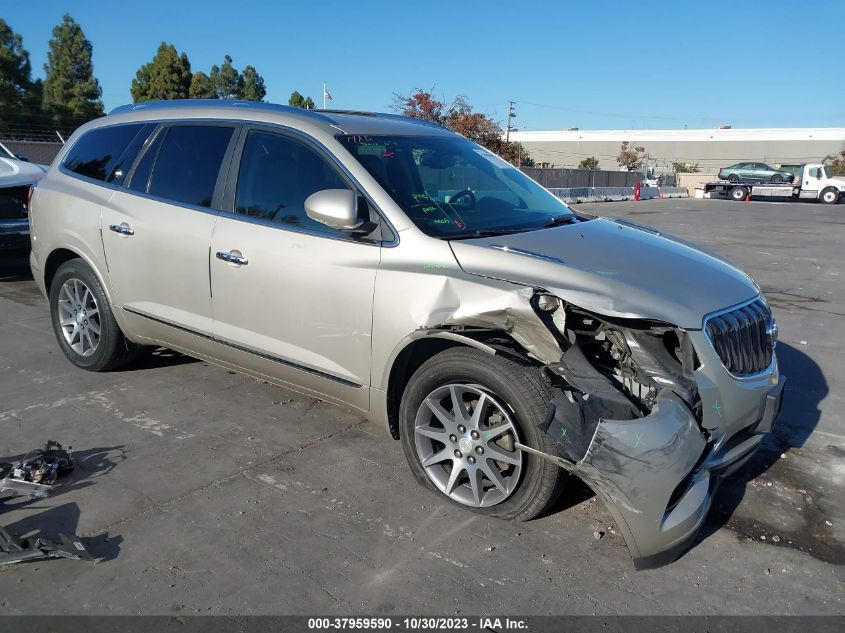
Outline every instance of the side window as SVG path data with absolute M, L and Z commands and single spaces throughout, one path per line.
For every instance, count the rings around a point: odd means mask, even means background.
M 334 230 L 309 218 L 304 210 L 304 201 L 312 194 L 323 189 L 348 189 L 347 184 L 321 156 L 301 142 L 273 133 L 254 130 L 249 132 L 242 155 L 235 198 L 236 213 L 281 224 L 302 227 L 325 233 L 336 234 Z
M 145 124 L 128 124 L 111 126 L 94 129 L 84 134 L 69 151 L 63 162 L 63 167 L 71 172 L 100 181 L 112 181 L 118 161 L 135 138 L 144 128 Z
M 148 192 L 153 195 L 178 202 L 199 206 L 210 207 L 220 167 L 234 128 L 222 126 L 185 125 L 187 126 L 174 126 L 167 129 L 157 156 L 149 182 Z
M 139 131 L 128 145 L 120 157 L 115 163 L 110 174 L 106 181 L 117 185 L 122 185 L 131 167 L 143 145 L 155 128 L 155 124 L 145 124 Z
M 146 193 L 148 188 L 153 166 L 158 155 L 163 140 L 167 133 L 166 128 L 158 133 L 147 148 L 138 164 L 134 170 L 128 188 L 134 191 Z

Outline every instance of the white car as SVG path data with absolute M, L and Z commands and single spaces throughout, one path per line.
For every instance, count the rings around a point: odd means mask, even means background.
M 0 143 L 0 252 L 8 250 L 28 250 L 29 244 L 28 204 L 30 187 L 39 181 L 45 174 L 47 167 L 34 164 L 21 160 Z

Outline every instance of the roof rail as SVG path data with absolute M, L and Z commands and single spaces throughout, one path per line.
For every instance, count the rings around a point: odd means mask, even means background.
M 222 108 L 260 110 L 291 115 L 312 120 L 325 122 L 329 124 L 339 124 L 329 115 L 359 116 L 402 121 L 413 124 L 436 128 L 441 130 L 445 128 L 436 123 L 398 114 L 371 112 L 351 110 L 319 109 L 314 110 L 263 102 L 225 99 L 176 99 L 172 100 L 155 100 L 118 106 L 110 111 L 109 115 L 121 114 L 133 112 L 197 108 Z
M 293 115 L 305 118 L 324 121 L 330 123 L 334 123 L 333 119 L 314 110 L 263 102 L 225 99 L 176 99 L 172 100 L 155 100 L 118 106 L 110 111 L 109 115 L 121 114 L 131 112 L 165 110 L 188 108 L 223 108 L 261 110 Z

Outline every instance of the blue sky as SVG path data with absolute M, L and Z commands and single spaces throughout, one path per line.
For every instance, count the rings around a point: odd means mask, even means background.
M 67 11 L 80 23 L 94 47 L 95 74 L 101 83 L 106 109 L 131 101 L 128 89 L 138 67 L 150 60 L 162 40 L 188 53 L 193 70 L 206 70 L 230 53 L 238 69 L 252 63 L 265 78 L 269 101 L 285 103 L 295 88 L 320 104 L 323 80 L 334 98 L 331 107 L 387 111 L 394 92 L 407 93 L 418 87 L 432 88 L 444 98 L 464 93 L 475 107 L 504 120 L 509 99 L 516 99 L 519 129 L 693 128 L 727 124 L 737 127 L 845 126 L 845 65 L 842 55 L 845 26 L 845 0 L 813 2 L 619 2 L 612 0 L 585 2 L 520 2 L 400 1 L 297 1 L 146 0 L 140 3 L 40 0 L 36 2 L 4 0 L 0 14 L 24 39 L 36 76 L 42 76 L 50 32 Z

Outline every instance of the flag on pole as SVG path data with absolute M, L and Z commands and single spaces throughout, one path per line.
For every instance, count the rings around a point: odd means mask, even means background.
M 324 98 L 329 101 L 330 101 L 333 99 L 331 95 L 325 85 L 324 83 Z

